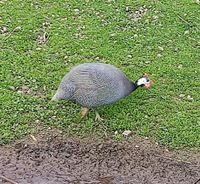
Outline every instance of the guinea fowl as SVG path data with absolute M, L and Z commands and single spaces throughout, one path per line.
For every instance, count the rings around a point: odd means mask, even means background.
M 90 107 L 95 108 L 95 113 L 96 115 L 95 120 L 102 120 L 102 119 L 96 109 L 98 107 L 104 105 L 113 103 L 120 99 L 125 97 L 135 90 L 140 86 L 145 86 L 143 87 L 147 89 L 151 87 L 152 81 L 148 78 L 147 74 L 145 74 L 135 82 L 133 82 L 126 77 L 124 73 L 114 66 L 109 64 L 97 63 L 85 63 L 77 66 L 72 69 L 69 73 L 65 75 L 60 84 L 56 93 L 51 100 L 58 100 L 62 99 L 69 100 L 73 100 L 77 102 L 82 105 L 81 112 L 81 119 L 83 119 L 87 114 Z

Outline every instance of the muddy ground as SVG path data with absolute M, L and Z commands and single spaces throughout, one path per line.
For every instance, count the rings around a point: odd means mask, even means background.
M 169 151 L 157 145 L 151 143 L 147 140 L 142 140 L 137 138 L 134 142 L 130 143 L 107 140 L 89 140 L 65 137 L 58 133 L 47 132 L 46 134 L 39 134 L 34 137 L 29 136 L 12 144 L 0 148 L 0 175 L 13 180 L 14 181 L 19 184 L 104 184 L 200 184 L 200 157 L 196 155 L 191 156 L 188 152 L 184 151 L 177 153 Z M 6 181 L 0 178 L 0 183 L 4 184 Z

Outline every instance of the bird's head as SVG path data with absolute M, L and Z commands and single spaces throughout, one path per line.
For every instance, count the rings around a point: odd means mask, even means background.
M 146 73 L 139 79 L 138 79 L 136 83 L 137 83 L 137 86 L 144 86 L 145 89 L 149 89 L 153 83 L 153 81 L 149 79 L 148 75 Z

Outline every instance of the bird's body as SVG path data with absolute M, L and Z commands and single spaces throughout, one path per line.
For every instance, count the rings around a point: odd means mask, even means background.
M 126 96 L 133 91 L 135 87 L 134 83 L 127 78 L 119 69 L 113 66 L 108 64 L 94 63 L 87 63 L 76 66 L 72 70 L 67 74 L 66 74 L 62 81 L 54 98 L 66 99 L 70 100 L 74 100 L 83 106 L 88 107 L 96 107 L 112 103 Z
M 135 83 L 128 79 L 123 72 L 122 72 L 117 68 L 109 64 L 97 63 L 85 63 L 79 65 L 75 67 L 67 74 L 66 74 L 61 82 L 59 87 L 56 93 L 52 99 L 53 100 L 65 99 L 66 100 L 74 100 L 80 104 L 84 107 L 97 107 L 115 102 L 124 97 L 128 95 L 138 87 L 137 83 Z

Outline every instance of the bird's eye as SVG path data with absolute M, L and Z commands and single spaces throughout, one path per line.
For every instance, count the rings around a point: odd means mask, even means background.
M 148 82 L 149 82 L 149 79 L 145 80 Z

